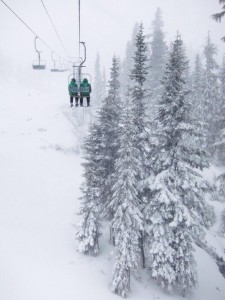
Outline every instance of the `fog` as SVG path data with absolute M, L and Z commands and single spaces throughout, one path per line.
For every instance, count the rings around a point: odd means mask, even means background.
M 135 22 L 143 22 L 146 34 L 150 32 L 151 25 L 157 6 L 163 10 L 164 29 L 167 42 L 171 42 L 179 30 L 185 43 L 189 58 L 193 59 L 196 53 L 202 53 L 204 44 L 209 30 L 213 42 L 218 46 L 219 52 L 218 60 L 220 61 L 225 50 L 225 44 L 220 40 L 225 33 L 224 19 L 221 24 L 216 22 L 210 17 L 214 13 L 220 11 L 221 7 L 217 0 L 95 0 L 81 0 L 81 40 L 86 42 L 87 48 L 87 72 L 93 73 L 93 69 L 97 52 L 99 52 L 102 66 L 108 71 L 111 65 L 111 59 L 114 54 L 124 57 L 127 42 L 130 38 Z M 32 74 L 32 61 L 38 58 L 34 48 L 34 36 L 25 25 L 20 22 L 4 4 L 0 1 L 0 62 L 2 71 L 7 78 L 13 71 L 16 76 L 22 76 L 23 71 Z M 61 56 L 67 59 L 67 55 L 59 41 L 40 0 L 4 0 L 35 33 L 42 39 L 56 52 Z M 78 0 L 43 0 L 45 5 L 61 38 L 66 50 L 71 57 L 78 57 Z M 38 48 L 42 51 L 42 58 L 46 60 L 49 68 L 52 64 L 51 51 L 38 40 Z

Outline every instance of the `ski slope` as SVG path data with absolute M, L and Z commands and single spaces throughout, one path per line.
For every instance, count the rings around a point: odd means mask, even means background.
M 88 123 L 93 121 L 93 108 L 70 108 L 67 90 L 67 73 L 52 74 L 45 72 L 34 73 L 35 82 L 31 85 L 25 86 L 14 81 L 10 82 L 1 82 L 0 117 L 0 268 L 0 300 L 95 300 L 106 300 L 119 299 L 109 291 L 113 265 L 112 248 L 108 243 L 107 228 L 104 237 L 101 241 L 101 254 L 95 258 L 82 255 L 76 251 L 75 228 L 79 218 L 76 214 L 79 209 L 80 186 L 82 181 L 82 152 L 81 148 L 82 140 L 87 131 Z M 196 248 L 196 258 L 198 263 L 199 285 L 192 299 L 197 300 L 225 300 L 225 280 L 218 271 L 217 267 L 210 257 L 200 249 Z M 171 295 L 166 295 L 149 280 L 148 276 L 144 274 L 140 279 L 133 281 L 130 299 L 141 300 L 174 300 L 183 298 Z M 224 255 L 225 241 L 216 236 L 217 223 L 208 236 L 208 240 L 213 243 L 219 254 Z M 217 204 L 218 215 L 223 205 Z

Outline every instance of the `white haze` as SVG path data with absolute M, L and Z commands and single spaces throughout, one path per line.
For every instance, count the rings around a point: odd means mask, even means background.
M 221 37 L 225 34 L 224 23 L 217 23 L 210 17 L 214 13 L 220 11 L 221 7 L 217 0 L 96 0 L 81 0 L 81 39 L 87 43 L 87 71 L 92 73 L 97 52 L 99 52 L 102 66 L 105 66 L 107 72 L 111 65 L 111 59 L 114 54 L 124 57 L 127 42 L 130 38 L 135 22 L 143 22 L 146 33 L 149 33 L 157 6 L 162 8 L 167 42 L 172 42 L 178 30 L 182 35 L 190 58 L 192 59 L 197 52 L 201 53 L 209 30 L 212 40 L 219 48 L 218 62 L 221 62 L 223 52 L 225 52 L 225 44 L 221 42 Z M 26 81 L 27 76 L 32 77 L 31 61 L 37 58 L 34 49 L 34 36 L 0 1 L 0 61 L 2 72 L 1 77 L 9 77 L 13 72 L 18 79 Z M 57 0 L 43 0 L 46 6 L 66 49 L 70 56 L 78 57 L 78 0 L 61 1 Z M 51 48 L 62 56 L 67 58 L 64 50 L 59 42 L 40 0 L 4 0 Z M 51 51 L 39 42 L 37 47 L 43 51 L 42 56 L 51 67 Z

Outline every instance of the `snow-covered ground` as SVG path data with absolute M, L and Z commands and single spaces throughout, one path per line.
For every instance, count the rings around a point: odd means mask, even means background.
M 38 72 L 34 75 L 36 82 L 33 87 L 20 85 L 16 82 L 1 82 L 0 117 L 0 300 L 87 300 L 91 299 L 102 300 L 119 299 L 110 290 L 113 261 L 111 254 L 113 250 L 109 244 L 106 235 L 101 241 L 101 254 L 95 258 L 82 255 L 76 251 L 75 226 L 78 221 L 77 212 L 79 208 L 80 185 L 82 181 L 81 153 L 80 146 L 88 124 L 93 119 L 91 108 L 70 108 L 67 92 L 67 73 L 53 74 L 42 72 Z M 225 300 L 225 280 L 218 271 L 217 267 L 211 258 L 200 249 L 196 249 L 196 258 L 198 263 L 199 285 L 192 299 L 197 300 Z M 145 275 L 142 280 L 133 282 L 130 299 L 145 300 L 157 300 L 182 299 L 181 297 L 163 294 Z M 225 240 L 217 237 L 218 221 L 208 235 L 208 240 L 215 248 L 220 255 L 224 255 Z M 216 203 L 217 216 L 224 205 Z

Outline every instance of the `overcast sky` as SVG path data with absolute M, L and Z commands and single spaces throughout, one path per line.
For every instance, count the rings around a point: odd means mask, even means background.
M 111 65 L 111 60 L 114 53 L 121 56 L 123 59 L 127 42 L 130 38 L 135 22 L 143 21 L 145 33 L 149 33 L 152 21 L 157 7 L 161 8 L 163 12 L 164 29 L 168 43 L 172 41 L 176 35 L 177 30 L 180 32 L 187 47 L 189 52 L 193 56 L 198 52 L 202 53 L 203 47 L 208 31 L 210 31 L 213 42 L 219 47 L 219 59 L 225 51 L 225 43 L 220 42 L 221 36 L 225 35 L 225 18 L 220 24 L 212 20 L 211 15 L 216 12 L 220 11 L 221 7 L 217 0 L 81 0 L 81 40 L 85 41 L 87 45 L 87 71 L 92 73 L 97 51 L 99 52 L 101 60 L 101 64 L 105 66 L 107 70 Z M 0 1 L 0 55 L 5 58 L 10 58 L 15 65 L 19 64 L 30 69 L 33 60 L 37 58 L 34 49 L 34 36 Z M 66 49 L 70 56 L 78 56 L 78 0 L 43 0 L 48 10 Z M 66 57 L 66 53 L 59 42 L 40 0 L 4 0 L 48 45 L 61 55 Z M 42 50 L 43 59 L 47 60 L 49 65 L 51 65 L 50 52 L 42 43 L 38 43 L 38 47 Z

